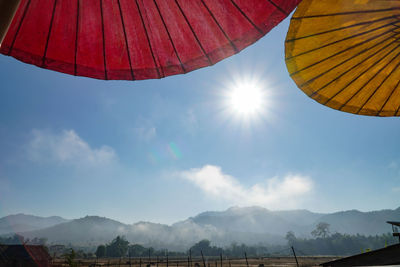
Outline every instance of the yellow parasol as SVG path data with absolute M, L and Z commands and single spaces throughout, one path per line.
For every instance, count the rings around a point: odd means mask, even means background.
M 400 116 L 400 1 L 388 0 L 303 0 L 299 5 L 291 21 L 285 45 L 286 50 L 285 54 L 287 67 L 290 75 L 301 90 L 310 97 L 322 104 L 335 109 L 356 114 L 375 116 Z

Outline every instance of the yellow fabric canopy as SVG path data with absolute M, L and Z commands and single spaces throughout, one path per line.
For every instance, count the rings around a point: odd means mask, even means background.
M 335 109 L 356 114 L 375 116 L 400 116 L 400 0 L 303 0 L 298 7 L 291 21 L 285 44 L 286 63 L 289 73 L 298 86 L 302 90 L 310 97 L 322 104 Z

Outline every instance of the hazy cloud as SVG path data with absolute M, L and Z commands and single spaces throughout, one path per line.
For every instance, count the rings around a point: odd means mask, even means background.
M 201 168 L 196 168 L 181 172 L 179 176 L 191 182 L 208 195 L 218 199 L 224 200 L 234 205 L 250 205 L 273 206 L 276 208 L 296 208 L 302 197 L 304 197 L 312 191 L 313 183 L 309 177 L 300 175 L 288 175 L 282 179 L 275 177 L 267 180 L 262 184 L 256 184 L 250 187 L 243 186 L 235 177 L 223 173 L 220 167 L 211 165 L 206 165 Z
M 138 127 L 134 128 L 134 132 L 135 136 L 140 138 L 140 139 L 148 141 L 152 139 L 157 136 L 156 128 L 152 126 L 148 127 Z
M 49 161 L 77 165 L 102 165 L 110 163 L 116 160 L 117 156 L 113 148 L 104 145 L 98 148 L 93 148 L 73 130 L 65 130 L 59 133 L 53 133 L 48 131 L 36 130 L 32 130 L 32 137 L 27 148 L 29 158 L 34 161 Z
M 389 169 L 398 169 L 399 167 L 399 165 L 397 161 L 393 161 L 391 162 L 390 162 L 389 166 L 388 164 Z
M 400 193 L 400 187 L 396 187 L 392 188 L 392 191 L 398 193 Z
M 189 109 L 188 111 L 183 114 L 182 119 L 183 126 L 186 131 L 191 134 L 192 134 L 196 133 L 199 127 L 197 117 L 193 109 Z

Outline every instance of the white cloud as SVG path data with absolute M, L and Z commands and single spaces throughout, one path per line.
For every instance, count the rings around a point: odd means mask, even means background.
M 32 138 L 28 144 L 27 150 L 29 158 L 34 161 L 45 162 L 56 162 L 77 165 L 102 165 L 110 163 L 116 160 L 117 156 L 113 148 L 104 145 L 99 148 L 91 148 L 89 144 L 79 137 L 74 130 L 65 130 L 59 133 L 52 133 L 47 131 L 37 130 L 32 130 Z
M 309 177 L 298 175 L 288 175 L 282 179 L 276 177 L 266 180 L 264 184 L 256 184 L 250 187 L 245 187 L 234 177 L 223 173 L 220 167 L 211 165 L 206 165 L 201 168 L 192 169 L 179 173 L 179 176 L 191 182 L 209 196 L 229 202 L 232 205 L 258 205 L 277 208 L 297 208 L 303 198 L 307 196 L 313 190 L 313 182 Z

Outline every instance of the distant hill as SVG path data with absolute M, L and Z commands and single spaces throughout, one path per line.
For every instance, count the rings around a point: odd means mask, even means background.
M 259 207 L 254 207 L 242 208 L 234 207 L 225 211 L 219 212 L 204 212 L 190 219 L 194 222 L 200 225 L 211 225 L 217 228 L 232 231 L 259 233 L 272 233 L 283 236 L 290 230 L 295 231 L 301 235 L 305 235 L 309 233 L 313 227 L 314 223 L 324 216 L 324 214 L 315 213 L 305 210 L 279 211 L 272 211 Z
M 49 243 L 70 244 L 85 246 L 95 246 L 109 242 L 118 235 L 123 235 L 132 243 L 136 243 L 160 249 L 167 247 L 172 250 L 185 250 L 195 243 L 203 239 L 210 239 L 214 245 L 227 246 L 233 242 L 249 244 L 282 244 L 286 242 L 284 237 L 288 231 L 293 231 L 299 237 L 310 237 L 310 233 L 318 222 L 326 222 L 330 224 L 332 233 L 337 232 L 351 234 L 373 235 L 386 233 L 392 231 L 386 220 L 400 220 L 400 208 L 393 210 L 385 210 L 369 212 L 362 212 L 354 210 L 328 214 L 314 213 L 307 210 L 273 211 L 258 207 L 248 207 L 244 208 L 234 207 L 224 211 L 202 213 L 183 221 L 170 225 L 159 224 L 147 222 L 140 222 L 133 224 L 125 224 L 107 218 L 95 216 L 89 216 L 69 221 L 56 216 L 61 223 L 56 224 L 57 219 L 53 219 L 50 226 L 39 229 L 24 231 L 17 231 L 27 238 L 47 238 Z M 23 224 L 28 224 L 22 219 L 17 222 Z M 1 217 L 0 222 L 5 219 Z M 40 224 L 35 227 L 44 226 Z
M 15 215 L 11 215 L 1 218 L 0 219 L 0 235 L 8 234 L 10 233 L 31 231 L 45 228 L 62 223 L 69 221 L 58 216 L 46 217 L 40 217 L 31 215 L 19 214 Z
M 87 246 L 108 242 L 118 235 L 124 235 L 128 226 L 117 221 L 102 217 L 94 216 L 86 216 L 86 217 L 59 224 L 46 228 L 38 230 L 21 233 L 24 237 L 28 238 L 41 237 L 46 238 L 48 242 L 62 244 L 88 245 Z
M 137 243 L 159 249 L 167 247 L 172 250 L 185 250 L 195 243 L 203 239 L 207 239 L 212 240 L 214 244 L 224 246 L 236 242 L 251 244 L 258 244 L 267 240 L 276 243 L 283 243 L 284 239 L 280 236 L 269 234 L 268 233 L 260 234 L 241 232 L 233 232 L 225 231 L 209 225 L 199 225 L 190 220 L 177 223 L 171 226 L 147 222 L 140 222 L 130 225 L 121 223 L 107 218 L 94 216 L 86 216 L 86 217 L 39 230 L 20 233 L 26 238 L 42 237 L 47 239 L 49 243 L 66 244 L 72 244 L 82 246 L 96 246 L 100 244 L 108 243 L 118 235 L 124 236 L 132 243 Z
M 395 210 L 385 210 L 366 212 L 361 212 L 356 210 L 344 211 L 325 215 L 317 220 L 319 221 L 328 222 L 331 226 L 331 232 L 337 232 L 341 233 L 354 234 L 358 233 L 364 235 L 374 235 L 379 234 L 386 233 L 391 231 L 391 227 L 385 221 L 400 221 L 400 207 Z
M 332 233 L 336 232 L 350 234 L 374 235 L 386 233 L 391 231 L 391 227 L 385 222 L 389 220 L 400 221 L 400 207 L 395 210 L 384 210 L 368 212 L 362 212 L 355 210 L 345 211 L 328 214 L 315 213 L 305 210 L 272 211 L 258 207 L 250 207 L 246 208 L 231 208 L 225 211 L 217 212 L 204 212 L 191 219 L 196 223 L 202 225 L 212 225 L 219 229 L 226 229 L 232 231 L 244 231 L 258 233 L 274 233 L 280 235 L 284 235 L 289 231 L 295 232 L 297 236 L 302 236 L 306 237 L 310 236 L 310 232 L 314 229 L 317 223 L 322 222 L 326 222 L 330 224 L 330 228 Z

